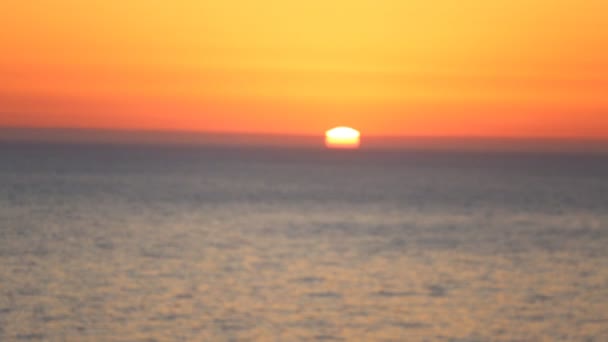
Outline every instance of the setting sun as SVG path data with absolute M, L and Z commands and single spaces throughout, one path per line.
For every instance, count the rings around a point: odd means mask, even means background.
M 326 131 L 325 136 L 325 141 L 326 147 L 330 148 L 334 148 L 353 149 L 359 148 L 360 144 L 360 132 L 352 128 L 348 127 L 340 126 Z

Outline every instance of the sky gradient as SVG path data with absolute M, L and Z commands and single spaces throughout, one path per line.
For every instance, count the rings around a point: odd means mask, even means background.
M 252 0 L 199 1 L 113 0 L 99 1 L 53 0 L 27 1 L 7 0 L 0 3 L 0 127 L 61 127 L 139 130 L 173 130 L 318 135 L 333 126 L 346 125 L 359 129 L 363 135 L 434 136 L 567 137 L 608 138 L 608 26 L 605 21 L 608 2 L 603 0 L 470 1 L 314 0 L 304 1 Z

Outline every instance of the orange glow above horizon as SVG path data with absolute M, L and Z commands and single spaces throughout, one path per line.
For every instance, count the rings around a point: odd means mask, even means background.
M 325 144 L 327 148 L 336 149 L 358 149 L 360 146 L 360 132 L 350 127 L 340 126 L 326 131 L 325 136 Z
M 608 1 L 528 0 L 500 1 L 472 0 L 405 1 L 397 0 L 314 0 L 299 2 L 272 0 L 181 1 L 174 3 L 159 0 L 101 1 L 43 0 L 33 2 L 10 0 L 0 2 L 0 126 L 41 127 L 76 127 L 156 130 L 179 130 L 303 134 L 317 134 L 338 121 L 364 128 L 366 135 L 558 137 L 608 137 L 608 27 L 605 23 Z

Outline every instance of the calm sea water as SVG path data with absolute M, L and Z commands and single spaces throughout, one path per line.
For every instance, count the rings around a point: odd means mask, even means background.
M 20 145 L 0 144 L 0 341 L 38 340 L 57 341 L 323 341 L 608 341 L 608 160 L 607 156 L 346 151 L 103 146 Z

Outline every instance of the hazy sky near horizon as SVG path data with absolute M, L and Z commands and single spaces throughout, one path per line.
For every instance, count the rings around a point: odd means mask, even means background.
M 305 134 L 316 134 L 336 125 L 356 126 L 364 135 L 565 136 L 608 138 L 608 26 L 606 22 L 607 0 L 515 0 L 511 1 L 463 0 L 337 0 L 281 1 L 277 0 L 167 1 L 154 0 L 104 1 L 48 0 L 32 1 L 4 0 L 0 5 L 0 126 L 39 127 L 69 127 Z

